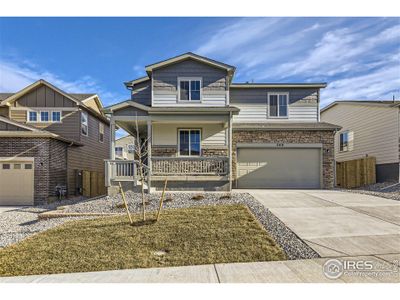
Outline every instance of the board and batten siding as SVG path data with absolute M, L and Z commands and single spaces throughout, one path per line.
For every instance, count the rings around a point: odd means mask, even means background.
M 152 75 L 153 97 L 153 106 L 186 106 L 190 105 L 205 106 L 223 106 L 227 105 L 227 96 L 226 83 L 227 71 L 190 59 L 184 61 L 158 69 L 154 70 Z M 202 97 L 200 102 L 198 101 L 193 103 L 189 101 L 179 102 L 178 91 L 178 77 L 200 77 L 202 81 L 201 92 Z
M 233 117 L 234 122 L 260 122 L 268 120 L 268 122 L 296 121 L 299 122 L 314 122 L 318 121 L 318 89 L 277 89 L 255 88 L 230 88 L 230 104 L 239 108 L 240 110 L 239 114 Z M 288 118 L 271 118 L 268 116 L 269 112 L 268 101 L 268 93 L 276 93 L 274 92 L 288 93 L 289 95 Z
M 342 128 L 335 136 L 335 155 L 338 162 L 361 158 L 367 155 L 376 157 L 376 164 L 395 163 L 399 163 L 399 108 L 381 107 L 377 106 L 338 104 L 321 113 L 321 121 L 332 123 L 342 126 Z M 340 132 L 351 131 L 354 133 L 353 142 L 353 151 L 339 152 L 339 146 Z
M 65 97 L 61 94 L 47 86 L 42 85 L 28 93 L 22 96 L 17 100 L 13 103 L 13 107 L 72 107 L 77 107 L 76 103 L 69 99 Z
M 226 146 L 226 128 L 221 124 L 187 124 L 189 125 L 181 124 L 158 124 L 153 124 L 153 128 L 152 143 L 155 146 L 178 146 L 178 129 L 201 129 L 201 146 L 204 147 L 222 146 Z

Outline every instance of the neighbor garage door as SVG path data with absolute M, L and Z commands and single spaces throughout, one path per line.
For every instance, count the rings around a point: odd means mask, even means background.
M 33 205 L 34 195 L 34 177 L 33 160 L 14 160 L 0 159 L 0 205 Z
M 237 156 L 238 188 L 320 188 L 321 164 L 321 148 L 237 148 Z

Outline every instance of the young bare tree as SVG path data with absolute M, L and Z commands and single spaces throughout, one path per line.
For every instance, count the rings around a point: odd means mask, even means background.
M 142 208 L 142 217 L 144 222 L 146 219 L 145 209 L 146 203 L 146 199 L 144 189 L 144 185 L 146 177 L 145 172 L 146 172 L 148 177 L 150 171 L 148 167 L 144 162 L 148 155 L 148 151 L 147 144 L 151 135 L 148 132 L 147 138 L 141 139 L 139 127 L 138 122 L 137 114 L 136 113 L 135 121 L 136 137 L 134 142 L 135 146 L 135 162 L 137 162 L 139 179 L 141 183 Z

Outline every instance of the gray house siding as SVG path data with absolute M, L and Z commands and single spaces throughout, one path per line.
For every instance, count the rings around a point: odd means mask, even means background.
M 151 106 L 151 80 L 150 80 L 137 84 L 135 84 L 132 90 L 132 100 L 136 102 L 144 105 Z
M 179 105 L 178 100 L 178 77 L 202 77 L 202 101 L 197 105 L 216 106 L 226 106 L 226 89 L 227 85 L 226 82 L 227 71 L 217 68 L 190 59 L 162 68 L 153 71 L 153 77 L 152 81 L 153 87 L 153 106 L 172 106 Z
M 285 89 L 249 88 L 230 88 L 230 104 L 239 108 L 240 110 L 239 114 L 233 118 L 235 122 L 245 121 L 282 121 L 283 119 L 269 118 L 268 113 L 268 93 L 280 92 L 285 93 L 289 93 L 289 97 L 288 118 L 283 120 L 313 122 L 318 121 L 318 89 Z

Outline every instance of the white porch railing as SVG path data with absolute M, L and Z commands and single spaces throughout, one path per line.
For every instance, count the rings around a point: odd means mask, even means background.
M 105 160 L 105 179 L 107 186 L 111 186 L 111 181 L 135 181 L 137 176 L 137 172 L 135 162 L 132 160 Z
M 228 174 L 229 162 L 228 157 L 152 157 L 152 175 L 212 175 L 223 176 Z

